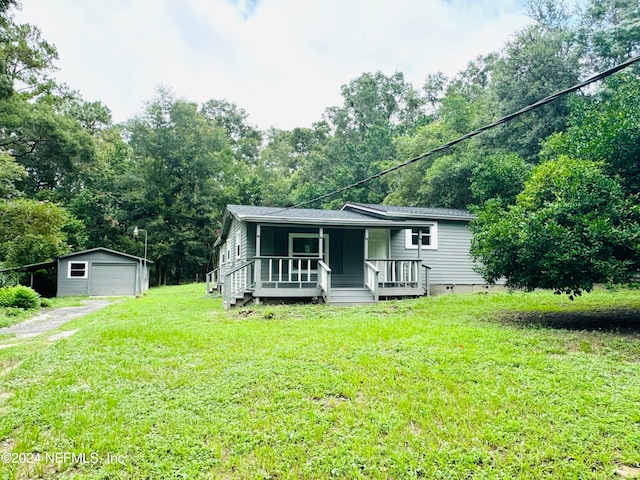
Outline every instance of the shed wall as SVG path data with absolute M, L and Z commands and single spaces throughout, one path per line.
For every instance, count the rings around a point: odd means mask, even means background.
M 103 251 L 95 251 L 62 258 L 58 260 L 57 278 L 58 278 L 57 296 L 110 295 L 134 295 L 139 294 L 141 289 L 148 290 L 148 274 L 144 276 L 143 267 L 139 260 Z M 87 278 L 68 278 L 69 266 L 70 262 L 87 262 Z

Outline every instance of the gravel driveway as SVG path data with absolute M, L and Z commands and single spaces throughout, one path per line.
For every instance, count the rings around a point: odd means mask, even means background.
M 103 299 L 86 300 L 82 306 L 65 307 L 52 310 L 41 314 L 9 327 L 0 328 L 0 334 L 13 334 L 17 339 L 24 338 L 33 337 L 54 329 L 73 319 L 83 316 L 103 308 L 112 303 L 111 301 Z

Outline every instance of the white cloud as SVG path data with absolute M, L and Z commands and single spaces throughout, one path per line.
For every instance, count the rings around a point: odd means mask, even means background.
M 274 125 L 280 128 L 307 126 L 320 119 L 325 108 L 340 103 L 340 86 L 366 71 L 401 72 L 417 87 L 421 86 L 427 74 L 442 71 L 452 76 L 479 54 L 485 54 L 500 48 L 513 33 L 528 22 L 517 0 L 308 0 L 244 0 L 113 0 L 107 3 L 96 0 L 25 0 L 17 20 L 39 25 L 45 38 L 57 46 L 60 54 L 58 79 L 77 89 L 89 100 L 100 100 L 112 109 L 115 121 L 124 121 L 142 110 L 144 101 L 151 99 L 158 84 L 170 86 L 182 97 L 200 102 L 213 98 L 233 101 L 249 113 L 249 121 L 263 128 Z

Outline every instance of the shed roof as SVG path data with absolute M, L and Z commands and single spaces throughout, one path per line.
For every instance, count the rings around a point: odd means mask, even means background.
M 62 255 L 53 260 L 34 264 L 24 265 L 0 270 L 0 273 L 13 272 L 19 271 L 26 272 L 32 272 L 40 270 L 44 270 L 57 266 L 57 259 L 69 258 L 80 255 L 95 252 L 101 251 L 132 259 L 139 261 L 144 261 L 144 258 L 139 257 L 122 252 L 117 251 L 103 247 L 95 248 L 77 252 L 73 252 L 68 254 Z M 147 263 L 150 264 L 155 263 L 152 261 L 147 259 Z
M 96 248 L 90 249 L 82 251 L 69 253 L 58 257 L 59 259 L 68 258 L 76 256 L 100 251 L 132 259 L 139 261 L 144 261 L 144 258 L 128 254 L 123 252 L 117 251 L 103 247 L 98 247 Z M 147 259 L 147 263 L 152 263 L 154 262 Z

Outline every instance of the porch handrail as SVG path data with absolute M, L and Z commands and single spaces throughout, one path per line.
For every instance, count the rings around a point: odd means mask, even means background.
M 429 276 L 431 268 L 431 267 L 426 264 L 422 261 L 422 266 L 425 270 L 425 283 L 424 287 L 426 295 L 430 297 L 430 280 Z
M 378 302 L 379 298 L 378 287 L 379 289 L 379 275 L 380 271 L 375 265 L 368 261 L 365 261 L 366 272 L 365 281 L 365 286 L 370 290 L 374 297 L 375 302 Z
M 218 266 L 218 267 L 207 273 L 205 277 L 206 281 L 206 293 L 208 294 L 212 292 L 212 288 L 211 287 L 213 283 L 214 285 L 215 283 L 216 287 L 219 281 L 219 275 L 221 267 L 222 266 Z
M 421 288 L 426 288 L 423 281 L 420 267 L 430 268 L 420 259 L 405 259 L 383 258 L 369 258 L 365 260 L 379 269 L 379 282 L 386 283 L 391 283 L 414 284 Z
M 259 286 L 266 282 L 274 284 L 300 284 L 317 283 L 318 269 L 314 264 L 322 259 L 316 256 L 305 257 L 291 256 L 254 256 L 256 263 L 256 284 Z
M 232 299 L 239 294 L 244 294 L 246 290 L 254 285 L 254 276 L 252 270 L 254 263 L 254 259 L 241 264 L 224 274 L 223 285 L 223 291 L 224 301 L 226 305 L 230 305 Z
M 318 283 L 320 287 L 321 291 L 324 295 L 325 303 L 330 305 L 331 297 L 331 268 L 325 263 L 321 260 L 318 260 L 319 273 L 318 278 Z

